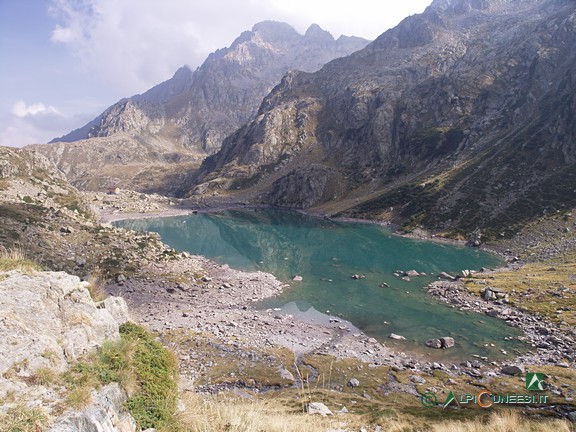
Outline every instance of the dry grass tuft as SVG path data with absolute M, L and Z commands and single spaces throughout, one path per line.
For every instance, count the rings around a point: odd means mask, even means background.
M 88 284 L 87 288 L 93 301 L 98 302 L 105 300 L 109 296 L 105 288 L 105 280 L 101 273 L 100 269 L 96 268 L 91 274 L 87 280 Z
M 566 421 L 560 420 L 540 420 L 542 421 L 523 419 L 517 411 L 507 410 L 492 413 L 486 422 L 479 420 L 443 422 L 432 426 L 431 430 L 434 432 L 514 432 L 518 431 L 527 432 L 547 432 L 551 431 L 560 432 L 570 432 L 570 426 Z
M 247 432 L 259 431 L 274 432 L 326 432 L 329 428 L 338 429 L 345 419 L 316 417 L 301 413 L 292 413 L 279 403 L 274 401 L 249 401 L 236 398 L 209 397 L 205 398 L 196 394 L 186 394 L 183 399 L 185 409 L 178 414 L 179 421 L 185 431 L 196 432 L 219 432 L 224 431 Z
M 33 379 L 34 384 L 47 386 L 45 385 L 57 384 L 60 380 L 60 375 L 54 369 L 47 367 L 41 367 L 36 370 L 32 376 L 32 381 Z
M 75 388 L 69 391 L 66 395 L 66 402 L 67 406 L 78 410 L 84 408 L 90 404 L 92 400 L 91 393 L 93 386 L 89 385 L 83 385 Z
M 39 408 L 31 408 L 21 405 L 10 409 L 4 413 L 0 413 L 0 431 L 15 432 L 34 432 L 41 431 L 47 422 L 47 416 Z
M 33 273 L 37 271 L 41 271 L 42 269 L 40 265 L 28 259 L 23 250 L 19 248 L 15 249 L 7 249 L 0 245 L 0 271 L 4 271 L 17 270 L 27 274 Z

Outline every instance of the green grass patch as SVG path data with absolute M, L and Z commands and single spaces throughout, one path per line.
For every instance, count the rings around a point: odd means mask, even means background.
M 548 260 L 544 262 L 529 263 L 517 269 L 495 272 L 488 275 L 482 274 L 477 274 L 465 283 L 468 290 L 478 295 L 487 286 L 492 286 L 508 293 L 511 303 L 526 310 L 530 313 L 542 316 L 551 321 L 557 323 L 565 322 L 568 326 L 576 326 L 576 266 L 575 261 L 576 253 L 568 253 L 561 257 Z
M 74 364 L 63 376 L 63 382 L 67 390 L 66 402 L 70 406 L 79 408 L 89 403 L 90 390 L 114 382 L 119 382 L 128 395 L 126 406 L 141 428 L 165 428 L 165 430 L 178 430 L 179 426 L 175 416 L 177 404 L 177 385 L 178 369 L 174 355 L 155 340 L 154 336 L 143 328 L 133 323 L 126 323 L 120 326 L 121 340 L 105 342 L 97 352 Z
M 134 371 L 138 386 L 134 394 L 127 402 L 127 406 L 141 428 L 162 427 L 175 423 L 174 416 L 177 406 L 177 390 L 178 366 L 174 355 L 166 349 L 145 329 L 132 323 L 125 323 L 119 329 L 123 340 L 135 343 L 133 362 Z

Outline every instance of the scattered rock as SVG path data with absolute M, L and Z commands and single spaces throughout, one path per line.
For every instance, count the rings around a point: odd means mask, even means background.
M 405 272 L 404 271 L 404 276 L 413 277 L 417 277 L 421 275 L 415 270 L 410 270 Z
M 331 415 L 333 414 L 325 404 L 317 402 L 312 402 L 308 404 L 307 409 L 308 414 L 313 415 L 318 414 L 324 416 Z
M 419 384 L 423 384 L 427 382 L 426 381 L 423 377 L 416 375 L 412 375 L 411 374 L 410 379 L 413 383 Z
M 453 281 L 457 279 L 456 278 L 445 272 L 441 272 L 437 277 L 445 280 Z
M 350 387 L 358 387 L 360 384 L 359 380 L 355 378 L 353 378 L 349 380 L 348 385 Z
M 481 292 L 481 295 L 484 300 L 491 301 L 496 300 L 498 297 L 496 292 L 493 288 L 489 287 L 485 287 Z
M 294 275 L 292 278 L 293 281 L 299 282 L 303 281 L 303 277 L 299 275 Z
M 521 375 L 524 373 L 524 368 L 520 366 L 514 365 L 507 365 L 503 367 L 502 367 L 500 371 L 503 374 L 514 376 Z
M 295 379 L 292 373 L 288 370 L 284 368 L 280 368 L 282 369 L 279 369 L 279 374 L 282 379 L 287 380 L 294 383 Z
M 389 338 L 397 340 L 405 340 L 407 339 L 403 336 L 392 333 L 391 333 L 389 337 Z

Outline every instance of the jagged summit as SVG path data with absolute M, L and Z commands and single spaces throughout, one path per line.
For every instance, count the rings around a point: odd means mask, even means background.
M 290 25 L 284 22 L 275 21 L 271 20 L 267 20 L 258 23 L 254 25 L 252 29 L 252 33 L 258 33 L 262 35 L 271 41 L 276 40 L 284 40 L 299 37 L 299 33 Z
M 313 38 L 319 40 L 323 40 L 331 42 L 335 40 L 334 39 L 330 32 L 323 29 L 316 23 L 310 25 L 306 31 L 304 36 L 307 38 Z

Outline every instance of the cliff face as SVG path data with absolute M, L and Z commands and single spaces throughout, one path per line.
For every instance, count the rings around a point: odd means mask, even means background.
M 574 2 L 555 0 L 543 2 L 535 1 L 442 0 L 433 2 L 423 14 L 411 16 L 359 52 L 331 62 L 315 73 L 291 73 L 266 97 L 255 120 L 228 137 L 219 153 L 208 158 L 188 189 L 200 194 L 213 189 L 251 188 L 259 201 L 290 207 L 315 207 L 330 214 L 362 216 L 408 222 L 407 227 L 423 224 L 434 229 L 470 231 L 477 227 L 487 228 L 492 235 L 511 234 L 521 222 L 541 215 L 543 211 L 576 205 L 576 193 L 571 186 L 576 176 L 575 119 L 576 14 Z

